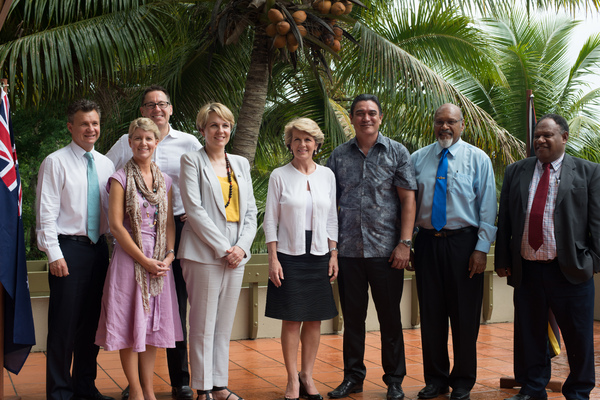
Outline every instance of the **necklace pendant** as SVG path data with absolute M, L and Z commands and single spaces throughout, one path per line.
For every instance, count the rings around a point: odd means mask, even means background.
M 145 202 L 144 200 L 143 205 L 146 209 L 149 205 L 150 204 L 146 201 Z

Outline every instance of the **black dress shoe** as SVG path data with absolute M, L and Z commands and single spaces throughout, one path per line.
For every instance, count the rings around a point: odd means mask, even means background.
M 103 395 L 98 391 L 97 392 L 91 395 L 85 396 L 74 396 L 73 395 L 72 400 L 116 400 L 112 397 Z
M 470 390 L 465 389 L 461 388 L 457 388 L 452 391 L 450 398 L 452 400 L 469 400 L 470 398 Z
M 547 400 L 547 397 L 535 397 L 524 394 L 519 393 L 512 397 L 504 400 Z
M 400 383 L 396 382 L 392 382 L 388 387 L 387 394 L 387 400 L 400 400 L 404 399 L 405 396 Z
M 427 384 L 418 394 L 417 397 L 420 399 L 432 399 L 449 392 L 449 388 L 448 386 L 442 387 L 431 384 Z
M 363 390 L 363 386 L 362 382 L 360 383 L 355 383 L 346 379 L 345 378 L 341 384 L 338 387 L 332 391 L 328 393 L 329 398 L 343 398 L 347 396 L 352 393 L 361 393 Z
M 122 391 L 121 396 L 121 400 L 128 400 L 129 396 L 129 385 Z
M 190 386 L 185 385 L 183 386 L 177 387 L 173 386 L 172 389 L 172 398 L 178 400 L 192 400 L 194 395 L 194 393 Z

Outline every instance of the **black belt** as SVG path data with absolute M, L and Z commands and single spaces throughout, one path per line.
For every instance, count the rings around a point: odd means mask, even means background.
M 94 243 L 90 240 L 88 236 L 68 235 L 64 235 L 60 234 L 62 235 L 58 235 L 59 240 L 62 239 L 76 241 L 85 243 L 93 245 Z M 98 240 L 96 244 L 101 242 L 103 240 L 104 236 L 105 235 L 101 235 Z
M 470 226 L 463 228 L 451 230 L 449 229 L 443 229 L 440 231 L 433 229 L 428 229 L 420 228 L 419 231 L 431 236 L 438 238 L 444 238 L 456 235 L 458 234 L 474 232 L 479 229 L 475 227 Z
M 552 263 L 557 262 L 557 258 L 553 258 L 555 259 L 547 260 L 530 260 L 524 259 L 525 261 L 533 263 L 547 264 L 551 264 Z

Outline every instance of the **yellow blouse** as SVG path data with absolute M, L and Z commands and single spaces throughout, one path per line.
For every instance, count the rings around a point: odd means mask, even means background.
M 230 203 L 225 210 L 226 210 L 226 218 L 228 222 L 240 222 L 239 192 L 238 185 L 234 175 L 232 172 L 231 176 L 232 180 L 232 195 Z M 227 204 L 229 197 L 229 187 L 228 177 L 218 177 L 220 183 L 224 200 L 224 204 Z

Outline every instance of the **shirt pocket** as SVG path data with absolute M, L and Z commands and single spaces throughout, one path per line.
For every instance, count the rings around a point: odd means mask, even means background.
M 449 182 L 450 187 L 448 189 L 450 193 L 461 198 L 471 201 L 475 199 L 476 195 L 473 186 L 473 180 L 471 176 L 456 172 L 451 175 L 451 179 Z

